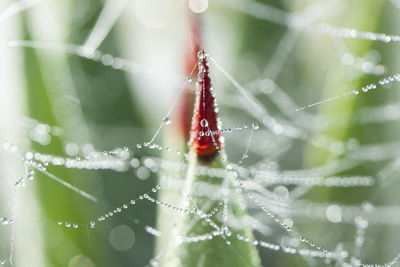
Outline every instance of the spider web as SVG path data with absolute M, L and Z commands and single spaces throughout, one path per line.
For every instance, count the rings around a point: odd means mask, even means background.
M 82 94 L 73 78 L 79 74 L 72 69 L 58 67 L 54 73 L 64 73 L 61 89 L 55 90 L 53 97 L 62 99 L 61 108 L 71 105 L 74 111 L 71 117 L 59 112 L 53 124 L 23 115 L 7 114 L 12 108 L 6 106 L 1 116 L 2 127 L 6 129 L 0 150 L 3 169 L 1 223 L 2 246 L 0 257 L 2 265 L 23 265 L 26 249 L 17 235 L 52 224 L 53 232 L 71 230 L 92 247 L 91 235 L 104 242 L 109 242 L 116 251 L 128 251 L 134 244 L 137 251 L 148 250 L 153 246 L 146 241 L 166 234 L 156 228 L 154 218 L 138 211 L 158 206 L 173 216 L 180 213 L 189 214 L 211 225 L 216 231 L 197 236 L 178 233 L 175 237 L 178 243 L 205 242 L 214 238 L 224 238 L 228 247 L 232 238 L 257 246 L 264 264 L 277 257 L 301 257 L 305 266 L 333 265 L 342 266 L 397 266 L 400 255 L 395 228 L 400 224 L 399 207 L 395 201 L 399 163 L 399 142 L 395 135 L 384 138 L 343 138 L 329 132 L 348 127 L 357 127 L 366 134 L 378 125 L 392 130 L 400 115 L 398 103 L 382 96 L 378 106 L 370 98 L 387 94 L 400 80 L 400 73 L 389 71 L 389 63 L 379 61 L 388 46 L 400 41 L 400 37 L 394 34 L 373 32 L 339 26 L 325 21 L 352 10 L 341 1 L 313 1 L 298 11 L 292 11 L 253 1 L 217 1 L 210 6 L 205 29 L 212 31 L 214 22 L 226 23 L 226 17 L 218 15 L 218 8 L 235 12 L 232 16 L 241 16 L 249 20 L 256 20 L 259 25 L 247 34 L 267 34 L 269 28 L 280 37 L 273 38 L 274 48 L 268 50 L 269 59 L 262 58 L 262 68 L 255 65 L 258 60 L 251 56 L 223 61 L 224 54 L 211 38 L 208 52 L 214 86 L 222 88 L 215 91 L 224 127 L 220 130 L 226 140 L 226 152 L 229 163 L 226 168 L 195 167 L 195 173 L 231 182 L 244 199 L 248 208 L 248 219 L 255 233 L 255 240 L 242 236 L 229 236 L 230 230 L 237 227 L 238 221 L 231 213 L 231 192 L 226 186 L 197 183 L 194 197 L 204 197 L 218 202 L 217 207 L 199 207 L 190 195 L 184 199 L 184 206 L 159 200 L 158 195 L 161 191 L 181 191 L 183 186 L 175 178 L 184 177 L 189 168 L 187 151 L 162 140 L 161 134 L 178 127 L 171 115 L 178 105 L 182 92 L 196 83 L 175 72 L 99 50 L 117 21 L 131 4 L 126 1 L 105 1 L 93 22 L 93 27 L 82 44 L 65 43 L 62 39 L 52 41 L 8 38 L 8 47 L 40 51 L 47 57 L 62 58 L 64 66 L 70 64 L 64 57 L 68 54 L 72 58 L 89 61 L 108 72 L 121 71 L 138 79 L 142 84 L 149 81 L 140 77 L 156 77 L 172 88 L 180 88 L 168 107 L 165 103 L 158 106 L 163 116 L 148 107 L 149 117 L 158 119 L 159 125 L 152 134 L 136 128 L 127 131 L 137 143 L 127 142 L 120 146 L 106 147 L 113 142 L 90 143 L 90 132 L 96 129 L 84 121 L 85 107 L 80 103 Z M 45 198 L 35 196 L 33 182 L 44 183 L 43 178 L 56 182 L 58 186 L 44 187 L 50 190 L 66 190 L 60 194 L 91 208 L 83 221 L 76 213 L 82 212 L 72 203 L 67 218 L 53 219 L 38 208 L 27 211 L 24 201 L 43 202 Z M 330 71 L 318 64 L 319 71 L 312 71 L 310 85 L 303 81 L 292 64 L 307 65 L 301 51 L 318 42 L 325 44 L 324 51 L 334 52 L 342 84 L 332 92 L 321 92 L 324 81 L 333 83 L 335 78 L 320 79 Z M 102 194 L 95 194 L 97 181 L 104 172 L 109 176 L 136 176 L 133 182 L 122 178 L 107 184 L 107 189 L 114 193 L 128 185 L 138 185 L 134 194 L 122 193 L 115 203 L 109 203 Z M 21 1 L 11 3 L 0 12 L 0 23 L 47 5 L 45 1 Z M 92 259 L 74 247 L 75 253 L 61 265 L 77 266 L 77 262 L 96 263 L 96 252 L 91 251 Z M 356 49 L 351 49 L 352 41 L 378 44 L 376 50 L 366 47 L 366 54 L 358 55 Z M 302 163 L 302 153 L 328 158 L 321 164 Z M 150 257 L 137 261 L 156 267 L 165 252 Z M 64 154 L 54 154 L 47 147 L 61 139 Z M 380 248 L 372 242 L 383 228 L 394 235 L 382 237 Z M 341 106 L 362 97 L 351 116 L 352 108 L 341 110 Z M 58 175 L 60 169 L 70 169 L 76 180 Z M 47 6 L 38 14 L 59 12 Z M 60 101 L 49 104 L 55 110 L 60 109 Z M 35 249 L 32 258 L 46 257 Z M 82 181 L 84 176 L 91 176 L 89 186 Z M 37 26 L 35 36 L 41 36 L 42 26 Z M 69 200 L 58 204 L 68 210 Z M 386 4 L 398 8 L 398 1 L 391 1 Z M 97 237 L 105 232 L 109 241 Z M 163 177 L 157 183 L 153 173 Z M 73 238 L 56 242 L 71 243 Z M 41 231 L 31 236 L 40 239 Z M 134 7 L 141 11 L 140 0 Z M 77 127 L 79 133 L 67 133 Z M 320 196 L 325 194 L 333 194 L 330 198 Z M 310 113 L 317 105 L 321 109 Z M 118 127 L 111 124 L 103 129 Z M 227 68 L 230 63 L 239 67 Z M 40 202 L 29 206 L 40 207 Z M 64 127 L 57 126 L 62 120 Z

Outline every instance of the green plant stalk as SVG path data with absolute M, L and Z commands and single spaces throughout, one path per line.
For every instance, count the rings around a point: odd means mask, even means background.
M 237 235 L 241 235 L 252 240 L 253 236 L 252 230 L 246 219 L 247 213 L 244 207 L 239 194 L 235 190 L 231 182 L 218 178 L 196 174 L 196 168 L 200 167 L 217 168 L 225 168 L 225 164 L 218 154 L 211 163 L 202 163 L 194 152 L 190 152 L 186 177 L 175 179 L 182 182 L 182 189 L 177 192 L 161 191 L 160 200 L 169 203 L 182 207 L 190 201 L 187 209 L 198 209 L 207 214 L 217 207 L 219 211 L 208 220 L 196 214 L 176 213 L 167 214 L 163 208 L 158 209 L 158 225 L 161 235 L 157 240 L 157 256 L 161 267 L 192 266 L 260 266 L 260 261 L 256 247 L 246 242 L 237 239 Z M 229 217 L 225 226 L 222 219 L 223 206 L 222 202 L 224 197 L 216 200 L 201 196 L 195 196 L 196 183 L 206 183 L 220 189 L 225 186 L 229 187 L 228 203 Z M 211 239 L 190 243 L 183 241 L 184 237 L 193 237 L 206 235 L 223 231 L 224 234 L 215 236 Z M 172 179 L 169 177 L 176 177 L 176 173 L 164 173 L 161 178 Z M 238 222 L 239 227 L 229 226 L 233 215 Z M 217 225 L 217 229 L 213 227 L 213 223 Z

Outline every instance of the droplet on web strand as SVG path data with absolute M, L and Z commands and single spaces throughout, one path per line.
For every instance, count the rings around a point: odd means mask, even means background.
M 206 119 L 202 119 L 200 123 L 201 126 L 203 127 L 207 127 L 208 125 L 208 121 Z
M 169 125 L 171 123 L 171 119 L 167 116 L 163 118 L 163 121 L 164 125 Z

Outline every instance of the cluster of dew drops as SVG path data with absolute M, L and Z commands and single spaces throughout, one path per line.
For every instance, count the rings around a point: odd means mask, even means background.
M 250 128 L 248 125 L 242 125 L 236 126 L 229 128 L 219 129 L 215 131 L 208 130 L 207 132 L 201 131 L 199 133 L 199 139 L 203 136 L 216 136 L 220 134 L 227 133 L 231 133 L 235 131 L 239 131 L 248 129 L 257 130 L 259 129 L 259 125 L 257 122 L 253 122 Z M 147 148 L 153 150 L 163 150 L 167 152 L 171 152 L 174 150 L 173 149 L 167 146 L 164 147 L 158 144 L 149 142 L 144 142 L 146 143 L 142 143 L 136 144 L 136 148 L 140 149 L 145 148 Z M 168 125 L 171 124 L 171 119 L 168 117 L 164 117 L 163 120 L 164 125 Z M 208 128 L 208 121 L 204 118 L 200 123 L 202 127 L 206 128 L 207 126 Z M 184 154 L 179 150 L 175 150 L 175 154 L 179 155 Z M 186 157 L 189 154 L 185 154 Z

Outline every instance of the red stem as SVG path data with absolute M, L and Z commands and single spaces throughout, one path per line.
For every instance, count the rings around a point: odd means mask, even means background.
M 190 26 L 189 32 L 189 36 L 185 49 L 184 59 L 185 59 L 184 65 L 185 75 L 190 79 L 194 80 L 197 70 L 197 53 L 200 49 L 201 37 L 201 18 L 199 14 L 195 14 L 188 9 L 189 18 Z M 181 131 L 184 137 L 186 143 L 189 140 L 190 126 L 190 120 L 192 116 L 192 109 L 194 96 L 190 88 L 186 88 L 181 97 L 181 106 L 178 117 Z M 194 65 L 196 68 L 193 70 Z

